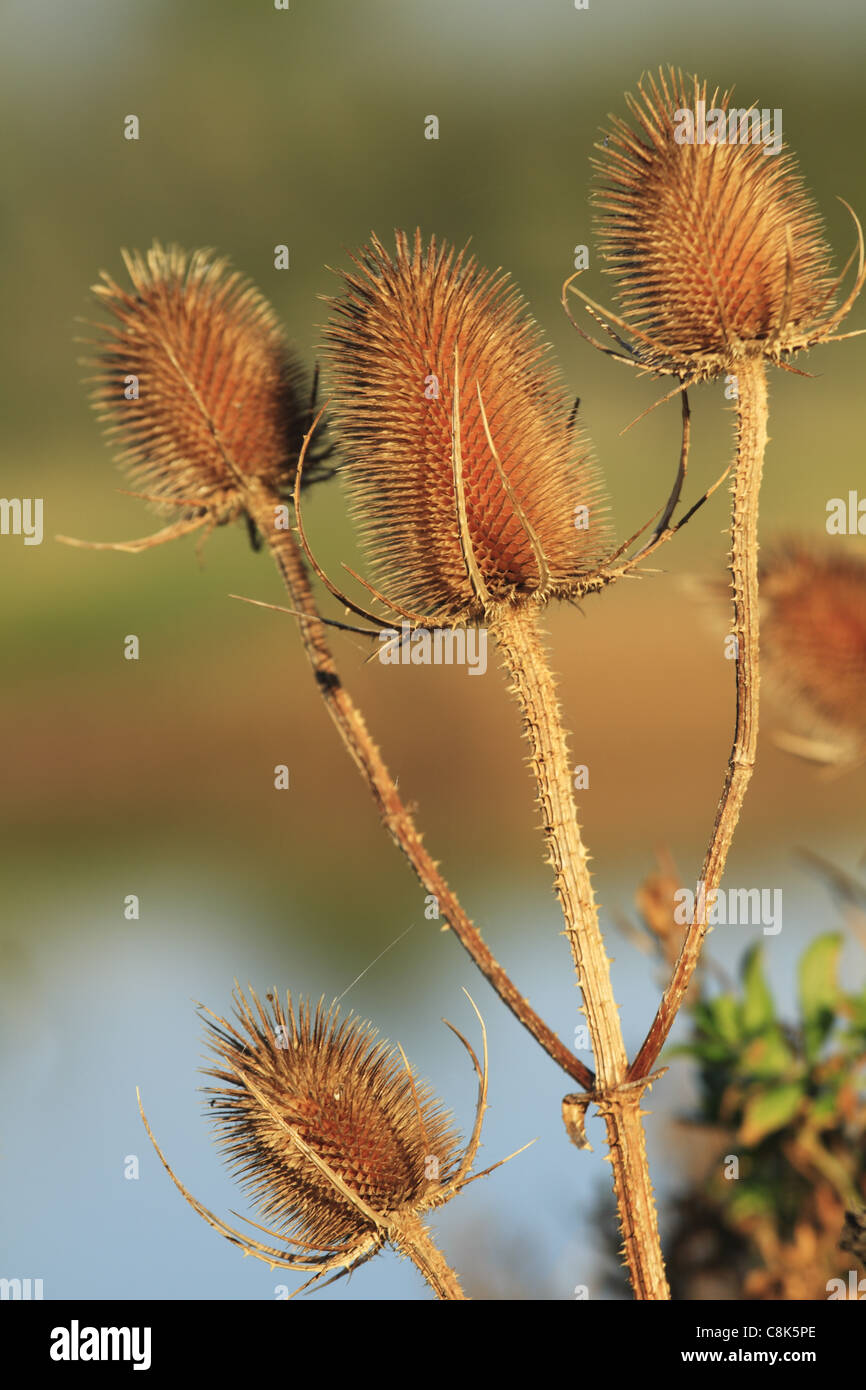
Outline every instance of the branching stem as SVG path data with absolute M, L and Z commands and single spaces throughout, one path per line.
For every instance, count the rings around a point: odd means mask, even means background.
M 530 1006 L 490 950 L 424 846 L 413 819 L 399 795 L 398 790 L 358 708 L 342 684 L 313 595 L 308 572 L 298 544 L 290 531 L 274 529 L 279 500 L 259 483 L 247 483 L 246 496 L 247 510 L 270 548 L 294 608 L 302 615 L 299 622 L 302 639 L 326 707 L 349 753 L 370 788 L 385 827 L 408 860 L 427 893 L 436 896 L 441 915 L 500 998 L 554 1061 L 584 1089 L 593 1090 L 595 1080 L 591 1071 L 571 1052 Z

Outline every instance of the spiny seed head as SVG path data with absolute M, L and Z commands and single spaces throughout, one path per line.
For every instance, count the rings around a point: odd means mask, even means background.
M 458 1168 L 459 1137 L 450 1118 L 425 1084 L 412 1077 L 398 1051 L 378 1040 L 372 1025 L 353 1019 L 338 1021 L 338 1009 L 301 1003 L 296 1016 L 289 994 L 285 1012 L 277 996 L 268 994 L 269 1010 L 251 993 L 252 1005 L 238 992 L 235 997 L 238 1029 L 224 1019 L 207 1020 L 208 1040 L 218 1064 L 205 1072 L 222 1084 L 208 1091 L 214 1098 L 208 1110 L 230 1164 L 260 1211 L 277 1231 L 321 1247 L 354 1244 L 372 1225 L 297 1144 L 285 1126 L 289 1126 L 351 1191 L 383 1218 L 435 1204 L 436 1195 Z
M 156 241 L 146 255 L 123 253 L 133 290 L 122 289 L 105 271 L 92 292 L 119 320 L 119 326 L 98 324 L 95 388 L 92 399 L 108 436 L 119 449 L 118 459 L 137 485 L 164 512 L 183 518 L 207 511 L 216 523 L 228 522 L 241 512 L 243 479 L 259 479 L 272 490 L 285 495 L 293 485 L 298 454 L 309 419 L 310 391 L 303 370 L 289 351 L 272 308 L 251 283 L 207 249 L 188 254 L 174 245 L 165 250 Z
M 569 410 L 544 342 L 507 275 L 482 270 L 473 259 L 431 239 L 426 249 L 417 230 L 413 247 L 399 230 L 393 259 L 375 236 L 356 258 L 357 272 L 344 275 L 347 293 L 332 303 L 335 311 L 324 335 L 333 389 L 333 416 L 348 466 L 352 506 L 386 596 L 420 614 L 452 623 L 482 616 L 486 601 L 513 603 L 570 592 L 575 579 L 594 570 L 604 553 L 606 534 L 599 480 Z M 462 468 L 464 506 L 458 507 L 454 448 Z M 455 422 L 455 379 L 460 397 Z
M 805 731 L 829 737 L 854 755 L 866 750 L 866 561 L 854 555 L 815 551 L 800 542 L 792 541 L 780 546 L 762 561 L 761 586 L 762 616 L 761 644 L 762 664 L 771 683 Z
M 730 92 L 708 94 L 707 84 L 671 69 L 640 81 L 637 96 L 626 97 L 635 127 L 616 116 L 594 163 L 601 186 L 593 194 L 602 253 L 618 283 L 618 296 L 641 362 L 649 367 L 699 379 L 710 377 L 733 365 L 738 356 L 763 355 L 774 360 L 812 342 L 819 317 L 828 311 L 835 289 L 829 277 L 830 255 L 819 216 L 789 153 L 768 153 L 761 134 L 761 110 L 733 107 Z M 699 103 L 705 113 L 720 110 L 725 116 L 724 144 L 719 119 L 703 128 L 695 124 L 693 142 L 688 142 L 687 112 L 698 121 Z

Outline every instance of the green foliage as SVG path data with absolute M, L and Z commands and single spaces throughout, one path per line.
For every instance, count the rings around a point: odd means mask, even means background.
M 753 1147 L 768 1135 L 784 1127 L 793 1121 L 798 1112 L 805 1093 L 803 1083 L 791 1082 L 782 1085 L 769 1087 L 749 1096 L 744 1106 L 740 1137 L 746 1146 Z
M 799 968 L 799 997 L 806 1055 L 809 1061 L 815 1061 L 833 1028 L 840 996 L 837 978 L 839 957 L 843 941 L 841 934 L 828 934 L 818 938 L 808 947 L 801 960 Z M 865 993 L 860 1001 L 866 1001 Z
M 814 1187 L 825 1182 L 842 1208 L 862 1203 L 866 1184 L 866 1097 L 863 1066 L 866 1061 L 866 984 L 856 993 L 845 992 L 839 981 L 839 963 L 844 937 L 830 932 L 811 942 L 798 965 L 798 1019 L 793 1027 L 780 1020 L 764 969 L 763 947 L 753 947 L 743 959 L 740 989 L 701 998 L 692 1009 L 693 1039 L 673 1051 L 693 1057 L 700 1066 L 700 1121 L 728 1132 L 740 1164 L 737 1181 L 714 1180 L 713 1193 L 733 1226 L 755 1230 L 755 1223 L 769 1224 L 782 1237 L 790 1233 Z
M 742 971 L 744 988 L 741 1017 L 743 1031 L 749 1035 L 771 1025 L 775 1019 L 775 1008 L 771 993 L 763 972 L 763 955 L 761 946 L 754 946 L 747 954 L 744 960 Z

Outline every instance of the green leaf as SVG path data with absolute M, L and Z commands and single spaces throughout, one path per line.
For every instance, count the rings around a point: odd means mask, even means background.
M 775 1020 L 775 1005 L 763 972 L 762 949 L 761 944 L 751 948 L 744 959 L 742 970 L 744 993 L 742 1016 L 744 1030 L 749 1034 L 759 1032 L 768 1024 Z
M 800 960 L 798 972 L 800 1009 L 803 1022 L 805 1048 L 808 1060 L 814 1060 L 833 1027 L 839 1002 L 838 967 L 843 938 L 840 933 L 822 935 L 811 943 Z
M 698 1000 L 692 1011 L 694 1029 L 691 1040 L 684 1046 L 690 1055 L 708 1055 L 708 1049 L 714 1056 L 721 1057 L 736 1051 L 741 1044 L 741 1032 L 739 1020 L 740 1005 L 733 995 L 720 995 L 708 1001 Z M 672 1051 L 665 1055 L 675 1055 Z
M 723 994 L 716 997 L 712 1002 L 711 1009 L 716 1032 L 719 1038 L 732 1045 L 739 1044 L 741 1036 L 741 1025 L 739 1001 L 732 994 Z
M 695 1031 L 700 1035 L 712 1035 L 715 1031 L 714 1017 L 710 1005 L 703 1000 L 699 999 L 692 1010 L 692 1014 Z
M 731 1183 L 730 1187 L 734 1189 L 730 1201 L 730 1212 L 735 1221 L 746 1221 L 756 1217 L 764 1217 L 775 1214 L 776 1204 L 772 1190 L 764 1186 Z
M 737 1070 L 744 1076 L 765 1079 L 781 1079 L 790 1073 L 796 1058 L 780 1027 L 773 1024 L 749 1042 L 738 1059 Z
M 739 1135 L 740 1141 L 748 1146 L 754 1146 L 768 1135 L 781 1129 L 791 1121 L 799 1108 L 804 1092 L 802 1083 L 787 1083 L 755 1094 L 746 1102 Z
M 843 1123 L 839 1111 L 838 1092 L 839 1084 L 816 1096 L 812 1102 L 810 1112 L 812 1119 L 818 1124 L 829 1120 Z
M 849 998 L 849 1002 L 852 1025 L 856 1030 L 866 1033 L 866 989 L 860 994 Z

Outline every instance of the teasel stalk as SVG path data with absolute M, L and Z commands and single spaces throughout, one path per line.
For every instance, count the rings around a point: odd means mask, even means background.
M 267 1225 L 250 1222 L 251 1232 L 240 1232 L 202 1205 L 178 1179 L 158 1146 L 139 1099 L 141 1117 L 161 1163 L 187 1202 L 215 1229 L 245 1252 L 275 1268 L 314 1273 L 297 1294 L 329 1275 L 339 1279 L 389 1245 L 411 1259 L 440 1300 L 466 1299 L 458 1277 L 434 1242 L 421 1218 L 450 1200 L 467 1185 L 497 1169 L 506 1159 L 470 1177 L 480 1142 L 487 1095 L 487 1039 L 482 1018 L 482 1062 L 457 1028 L 445 1022 L 469 1053 L 479 1084 L 475 1120 L 469 1141 L 463 1149 L 452 1117 L 410 1066 L 402 1049 L 379 1039 L 373 1026 L 352 1016 L 341 1021 L 339 1007 L 302 1001 L 296 1010 L 289 993 L 284 1006 L 274 990 L 263 1005 L 251 989 L 248 999 L 236 988 L 234 1022 L 202 1009 L 211 1061 L 204 1074 L 219 1084 L 205 1088 L 216 1144 Z
M 428 894 L 436 895 L 442 918 L 508 1008 L 548 1054 L 578 1085 L 592 1087 L 593 1074 L 540 1018 L 491 951 L 426 847 L 361 713 L 342 682 L 313 593 L 305 561 L 292 529 L 282 524 L 288 503 L 293 507 L 299 453 L 305 456 L 304 487 L 327 480 L 329 450 L 313 444 L 316 389 L 289 346 L 272 308 L 248 279 L 207 248 L 191 253 L 155 242 L 146 255 L 123 253 L 132 288 L 124 289 L 106 271 L 93 293 L 117 323 L 89 325 L 96 334 L 84 340 L 92 352 L 84 364 L 95 368 L 92 400 L 119 463 L 155 509 L 176 519 L 155 535 L 128 542 L 97 543 L 60 536 L 61 541 L 81 548 L 139 553 L 180 536 L 241 520 L 267 544 L 283 581 L 318 688 L 341 739 L 372 794 L 381 819 Z
M 495 637 L 522 716 L 545 837 L 593 1048 L 597 1075 L 588 1096 L 567 1097 L 567 1125 L 576 1142 L 586 1148 L 581 1115 L 591 1099 L 605 1118 L 626 1259 L 637 1298 L 668 1298 L 642 1125 L 641 1097 L 648 1081 L 626 1086 L 628 1062 L 574 796 L 572 767 L 556 689 L 537 622 L 553 598 L 576 599 L 601 589 L 629 567 L 615 564 L 627 546 L 611 554 L 601 483 L 537 331 L 507 276 L 485 272 L 463 253 L 398 232 L 394 259 L 376 237 L 356 258 L 325 334 L 333 428 L 345 459 L 353 513 L 368 546 L 379 586 L 360 580 L 377 601 L 416 630 L 483 623 Z M 309 557 L 331 592 L 360 616 L 381 627 L 383 619 L 341 592 L 315 562 L 299 509 L 303 462 L 296 483 L 299 531 Z M 680 490 L 676 488 L 650 550 L 667 527 Z M 678 483 L 685 471 L 685 442 Z
M 862 230 L 854 214 L 859 246 L 837 279 L 830 277 L 831 256 L 820 218 L 789 152 L 769 153 L 761 139 L 761 115 L 753 108 L 733 114 L 730 92 L 708 94 L 707 84 L 672 69 L 641 81 L 638 95 L 626 97 L 633 123 L 614 117 L 595 164 L 600 183 L 595 195 L 601 252 L 616 283 L 623 316 L 608 311 L 577 290 L 590 315 L 618 345 L 613 349 L 580 330 L 597 348 L 648 375 L 672 374 L 680 383 L 673 393 L 725 373 L 735 382 L 736 459 L 733 471 L 730 567 L 736 645 L 736 723 L 722 793 L 700 876 L 704 892 L 656 1016 L 628 1075 L 636 1081 L 651 1071 L 686 993 L 708 928 L 706 907 L 718 890 L 757 754 L 759 703 L 758 510 L 768 422 L 767 363 L 804 375 L 791 362 L 800 351 L 854 334 L 834 335 L 866 281 Z M 702 140 L 698 104 L 707 112 L 724 112 L 724 123 L 713 117 L 714 141 Z M 856 255 L 858 265 L 852 289 L 837 307 L 838 291 Z M 694 121 L 691 142 L 683 113 L 691 111 Z

